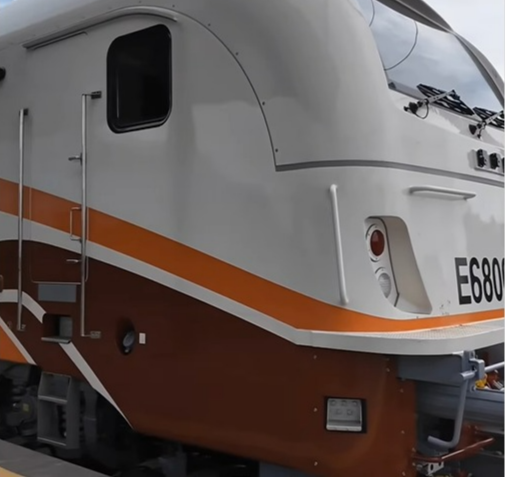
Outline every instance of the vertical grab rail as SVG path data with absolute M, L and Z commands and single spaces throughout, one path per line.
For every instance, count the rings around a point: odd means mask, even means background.
M 87 114 L 88 98 L 93 99 L 98 99 L 102 97 L 102 92 L 96 92 L 83 94 L 81 100 L 81 145 L 82 151 L 80 155 L 68 158 L 71 161 L 80 160 L 82 169 L 81 178 L 81 240 L 80 238 L 81 248 L 80 269 L 80 336 L 84 338 L 93 338 L 97 339 L 101 337 L 101 333 L 97 331 L 86 334 L 86 300 L 87 260 L 88 222 L 87 187 L 87 173 L 88 159 L 87 136 Z M 71 259 L 67 261 L 74 264 L 76 261 Z M 70 210 L 71 218 L 75 208 Z
M 88 95 L 83 94 L 81 108 L 82 115 L 81 122 L 81 146 L 82 150 L 81 159 L 82 170 L 81 181 L 81 266 L 80 280 L 81 282 L 80 297 L 80 337 L 87 337 L 86 331 L 85 322 L 86 303 L 85 301 L 86 293 L 87 263 L 88 214 L 87 205 L 87 115 L 87 99 Z
M 17 331 L 21 332 L 25 330 L 25 326 L 22 321 L 23 303 L 23 259 L 24 225 L 24 185 L 25 151 L 25 119 L 28 114 L 28 109 L 23 108 L 19 112 L 19 172 L 18 195 L 18 251 L 17 274 L 17 283 L 18 287 L 17 294 Z
M 330 191 L 333 213 L 334 236 L 335 242 L 335 249 L 337 261 L 338 285 L 341 304 L 345 306 L 349 303 L 349 299 L 347 291 L 345 275 L 344 262 L 342 246 L 342 242 L 338 201 L 337 192 L 337 185 L 333 184 L 330 188 Z

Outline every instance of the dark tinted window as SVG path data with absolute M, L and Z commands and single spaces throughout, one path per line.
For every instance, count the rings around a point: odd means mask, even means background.
M 472 108 L 477 107 L 498 111 L 502 109 L 501 103 L 488 81 L 470 54 L 458 39 L 452 34 L 416 21 L 390 8 L 376 0 L 357 0 L 371 29 L 377 44 L 388 79 L 400 90 L 404 87 L 415 89 L 419 84 L 425 84 L 446 91 L 454 89 L 465 103 Z
M 112 44 L 108 53 L 108 103 L 108 120 L 110 128 L 117 132 L 122 132 L 157 126 L 165 122 L 169 114 L 171 105 L 171 39 L 169 30 L 164 25 L 159 25 L 117 38 Z

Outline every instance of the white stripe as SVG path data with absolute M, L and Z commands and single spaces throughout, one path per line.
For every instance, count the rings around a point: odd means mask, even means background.
M 109 393 L 82 355 L 79 352 L 73 343 L 69 343 L 60 345 L 69 358 L 70 358 L 88 382 L 93 389 L 99 393 L 112 404 L 123 417 L 127 423 L 131 426 L 130 422 Z
M 73 343 L 67 344 L 59 344 L 63 350 L 92 387 L 112 404 L 120 413 L 129 424 L 128 420 L 107 390 L 103 385 L 97 376 L 79 352 Z M 45 311 L 31 296 L 23 292 L 23 306 L 30 311 L 37 320 L 42 324 Z M 9 303 L 17 303 L 17 290 L 4 290 L 0 295 L 0 302 Z
M 253 309 L 158 268 L 92 242 L 88 242 L 88 256 L 102 262 L 146 278 L 213 306 L 297 345 L 309 346 L 313 347 L 371 353 L 409 355 L 429 355 L 448 354 L 466 349 L 475 349 L 503 342 L 503 318 L 490 321 L 483 328 L 480 323 L 454 326 L 444 328 L 420 330 L 410 332 L 360 333 L 315 331 L 297 329 Z M 30 221 L 31 240 L 79 253 L 79 245 L 69 240 L 67 234 L 52 228 Z M 4 240 L 15 239 L 17 221 L 12 216 L 0 212 L 0 221 L 10 225 L 5 227 L 0 237 Z
M 13 343 L 24 358 L 29 364 L 34 365 L 36 364 L 31 356 L 21 343 L 16 336 L 12 331 L 7 325 L 0 315 L 0 328 L 5 332 L 8 337 Z M 0 292 L 0 302 L 2 302 L 2 295 Z
M 371 353 L 410 355 L 434 355 L 458 352 L 462 349 L 475 349 L 503 342 L 503 318 L 483 323 L 455 326 L 434 330 L 418 330 L 410 332 L 380 333 L 364 333 L 330 332 L 297 329 L 241 304 L 177 276 L 145 263 L 97 244 L 88 242 L 88 255 L 97 260 L 146 278 L 211 305 L 297 345 Z M 66 234 L 40 224 L 32 223 L 32 236 L 34 240 L 71 250 L 75 245 L 69 242 Z

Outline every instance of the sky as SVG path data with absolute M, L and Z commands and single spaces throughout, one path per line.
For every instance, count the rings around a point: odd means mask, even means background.
M 424 0 L 434 9 L 450 24 L 452 28 L 476 46 L 495 66 L 501 76 L 505 79 L 505 4 L 504 0 Z

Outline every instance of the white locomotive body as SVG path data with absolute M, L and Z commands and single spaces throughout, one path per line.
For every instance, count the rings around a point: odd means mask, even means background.
M 419 395 L 432 396 L 433 386 L 464 374 L 462 390 L 484 376 L 484 365 L 503 360 L 504 225 L 503 82 L 486 58 L 421 1 L 367 0 L 185 0 L 176 4 L 160 0 L 13 0 L 0 10 L 0 360 L 39 369 L 37 440 L 68 451 L 82 448 L 79 431 L 55 431 L 51 384 L 67 377 L 68 430 L 84 411 L 75 396 L 99 394 L 107 410 L 143 435 L 200 446 L 317 475 L 413 475 L 430 461 L 420 458 L 423 441 L 445 451 L 461 445 L 460 423 L 486 422 L 496 410 L 471 413 L 472 400 L 456 420 L 453 439 L 426 438 L 434 429 L 419 431 Z M 336 414 L 343 401 L 360 409 L 342 424 Z M 97 444 L 96 433 L 84 432 L 85 448 Z M 447 372 L 435 377 L 428 370 L 438 368 Z M 412 467 L 412 447 L 419 451 Z M 452 418 L 437 410 L 437 418 Z

